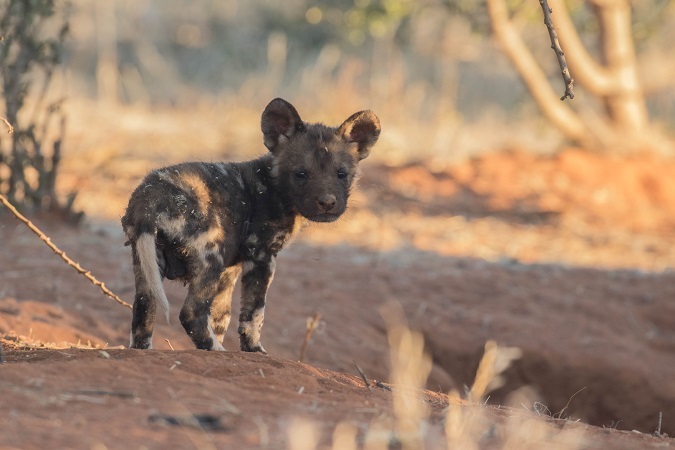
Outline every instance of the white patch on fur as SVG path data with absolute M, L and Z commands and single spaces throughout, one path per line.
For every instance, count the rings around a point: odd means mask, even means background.
M 153 297 L 160 302 L 165 311 L 167 323 L 169 322 L 169 303 L 162 285 L 161 275 L 157 261 L 156 248 L 154 235 L 149 233 L 145 233 L 140 235 L 136 241 L 136 250 L 139 258 L 141 270 L 146 280 L 148 289 Z
M 244 275 L 248 273 L 255 268 L 256 264 L 253 262 L 249 261 L 245 261 L 242 265 L 242 271 Z
M 255 261 L 265 261 L 267 257 L 267 253 L 263 250 L 259 250 L 255 256 L 253 257 L 257 260 Z
M 244 329 L 244 333 L 254 345 L 259 345 L 260 341 L 261 329 L 263 325 L 264 319 L 265 307 L 263 307 L 255 310 L 252 315 L 252 320 L 243 322 L 239 326 Z
M 158 215 L 157 220 L 158 227 L 170 237 L 174 238 L 182 236 L 186 223 L 186 219 L 182 216 L 174 219 L 169 217 L 167 213 L 163 212 Z
M 265 307 L 263 307 L 256 310 L 255 310 L 252 316 L 252 320 L 251 320 L 253 328 L 257 331 L 259 338 L 260 331 L 262 327 L 264 320 Z
M 212 328 L 210 322 L 208 325 L 208 329 L 210 336 L 212 339 L 212 345 L 211 350 L 218 351 L 225 351 L 225 349 L 222 345 Z
M 275 159 L 273 161 L 271 171 L 270 169 L 270 174 L 272 178 L 278 178 L 279 174 L 279 164 L 275 157 Z
M 130 332 L 130 344 L 129 346 L 131 349 L 134 343 L 133 336 L 133 332 Z M 149 340 L 149 345 L 148 349 L 152 349 L 153 348 L 152 339 L 152 335 Z
M 162 169 L 164 170 L 158 170 L 157 173 L 159 179 L 165 181 L 172 183 L 173 183 L 173 179 L 170 172 L 168 170 Z
M 235 179 L 241 188 L 244 189 L 245 187 L 245 185 L 242 177 L 240 172 L 237 170 L 235 175 Z

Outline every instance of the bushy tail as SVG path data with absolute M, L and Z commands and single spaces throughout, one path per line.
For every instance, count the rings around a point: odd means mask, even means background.
M 165 311 L 167 322 L 169 322 L 169 303 L 162 285 L 162 279 L 157 261 L 155 238 L 153 234 L 149 233 L 142 233 L 136 241 L 136 249 L 140 263 L 141 270 L 146 280 L 149 292 L 153 297 L 160 302 Z

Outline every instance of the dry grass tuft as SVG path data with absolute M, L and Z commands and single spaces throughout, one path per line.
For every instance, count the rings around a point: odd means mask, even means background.
M 424 339 L 421 333 L 410 330 L 406 323 L 402 309 L 399 305 L 389 305 L 381 311 L 388 326 L 388 337 L 390 352 L 391 376 L 391 382 L 396 387 L 393 391 L 393 397 L 395 420 L 394 424 L 395 438 L 400 442 L 403 449 L 418 449 L 423 447 L 424 432 L 428 415 L 428 407 L 423 401 L 420 394 L 431 371 L 432 363 L 430 356 L 424 352 Z
M 79 341 L 76 343 L 61 341 L 63 342 L 47 342 L 36 339 L 32 336 L 32 329 L 29 335 L 30 336 L 20 335 L 14 332 L 10 332 L 0 337 L 0 344 L 6 349 L 10 348 L 21 349 L 67 349 L 71 348 L 82 349 L 97 349 L 108 348 L 106 343 L 104 346 L 93 344 L 89 341 L 85 343 Z
M 523 354 L 519 348 L 499 346 L 495 341 L 488 341 L 472 386 L 465 401 L 456 390 L 449 393 L 443 424 L 444 439 L 439 437 L 438 425 L 431 420 L 423 389 L 432 367 L 431 359 L 424 351 L 424 342 L 421 334 L 408 328 L 402 309 L 397 305 L 387 305 L 381 312 L 388 327 L 393 403 L 393 417 L 384 414 L 376 418 L 369 424 L 364 436 L 360 436 L 358 426 L 351 422 L 340 422 L 333 431 L 331 449 L 336 450 L 384 450 L 392 448 L 411 449 L 454 449 L 471 450 L 489 447 L 507 450 L 536 449 L 576 450 L 584 444 L 582 430 L 568 422 L 561 424 L 522 409 L 520 405 L 531 404 L 536 397 L 531 389 L 524 388 L 514 392 L 510 401 L 518 407 L 510 410 L 504 420 L 492 413 L 491 407 L 484 404 L 486 395 L 504 384 L 504 372 Z M 317 424 L 303 419 L 294 419 L 289 429 L 289 449 L 296 450 L 315 449 L 320 439 Z

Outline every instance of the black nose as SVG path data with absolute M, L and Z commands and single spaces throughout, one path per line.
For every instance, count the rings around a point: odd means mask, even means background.
M 336 199 L 335 195 L 330 194 L 326 194 L 318 199 L 317 202 L 318 208 L 325 212 L 326 212 L 330 211 L 336 204 Z

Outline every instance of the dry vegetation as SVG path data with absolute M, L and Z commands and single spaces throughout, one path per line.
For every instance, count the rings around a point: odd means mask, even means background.
M 512 413 L 504 422 L 495 422 L 494 418 L 483 405 L 488 394 L 501 385 L 500 375 L 510 367 L 512 361 L 520 356 L 520 349 L 500 347 L 493 341 L 487 343 L 472 386 L 465 400 L 457 391 L 450 392 L 446 400 L 441 399 L 447 406 L 440 417 L 430 418 L 428 403 L 439 401 L 439 397 L 423 390 L 431 368 L 430 356 L 424 352 L 423 335 L 408 328 L 399 305 L 389 304 L 382 311 L 388 326 L 389 348 L 392 372 L 390 376 L 393 399 L 393 414 L 380 416 L 369 424 L 363 436 L 359 436 L 358 427 L 349 421 L 340 422 L 331 433 L 331 442 L 323 447 L 335 450 L 385 450 L 393 447 L 406 450 L 431 449 L 458 449 L 500 448 L 506 450 L 550 448 L 560 450 L 571 450 L 583 448 L 584 442 L 583 430 L 571 423 L 561 426 L 544 420 L 525 405 L 534 405 L 530 393 L 525 390 L 513 394 L 511 407 L 519 411 Z M 297 419 L 291 422 L 288 431 L 289 448 L 293 450 L 312 450 L 318 447 L 322 433 L 311 420 Z

